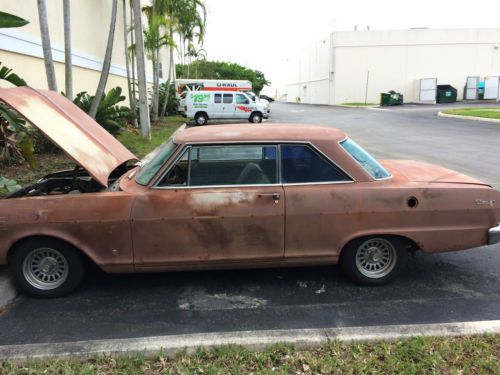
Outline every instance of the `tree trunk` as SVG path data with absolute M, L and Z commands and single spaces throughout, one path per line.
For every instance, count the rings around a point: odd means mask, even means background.
M 123 15 L 124 37 L 125 59 L 126 66 L 127 82 L 128 89 L 129 103 L 132 112 L 136 108 L 135 103 L 135 96 L 132 95 L 132 88 L 130 72 L 130 68 L 128 52 L 128 40 L 127 36 L 128 32 L 126 10 L 126 0 L 122 0 L 123 10 Z M 137 120 L 135 113 L 132 119 L 132 123 L 134 127 L 138 127 Z
M 170 94 L 170 89 L 171 71 L 172 73 L 171 67 L 169 62 L 169 68 L 168 77 L 166 83 L 166 89 L 164 102 L 162 104 L 162 108 L 160 114 L 161 117 L 164 117 L 166 115 L 166 111 L 169 98 Z
M 49 30 L 48 26 L 46 4 L 45 0 L 37 0 L 39 19 L 43 51 L 45 68 L 46 72 L 47 82 L 49 90 L 58 91 L 56 78 L 53 60 L 51 47 Z
M 152 108 L 151 115 L 153 123 L 158 121 L 159 99 L 159 72 L 158 49 L 157 45 L 159 44 L 158 35 L 159 30 L 156 30 L 155 34 L 155 40 L 156 44 L 151 52 L 153 72 Z M 152 23 L 154 23 L 156 18 L 156 5 L 154 0 L 153 0 L 152 5 Z
M 65 94 L 68 99 L 73 100 L 73 88 L 72 65 L 71 30 L 71 11 L 70 0 L 63 0 L 63 7 L 64 29 L 64 35 L 65 57 Z
M 141 8 L 140 0 L 132 0 L 134 15 L 135 44 L 136 60 L 137 60 L 139 95 L 139 104 L 140 118 L 141 134 L 143 138 L 150 139 L 150 124 L 147 93 L 146 77 L 145 62 L 144 45 L 142 21 Z
M 170 94 L 170 82 L 172 77 L 172 73 L 173 73 L 174 79 L 174 87 L 175 85 L 175 71 L 172 70 L 176 68 L 173 65 L 173 47 L 169 45 L 169 56 L 170 54 L 169 63 L 169 70 L 168 77 L 166 85 L 166 91 L 165 100 L 163 104 L 161 112 L 161 116 L 164 117 L 166 114 L 166 110 Z M 170 33 L 170 40 L 173 40 L 173 29 L 170 25 L 169 35 Z
M 98 85 L 89 113 L 89 117 L 95 118 L 105 90 L 110 68 L 114 38 L 115 29 L 117 14 L 117 0 L 113 0 L 111 17 L 110 26 L 107 44 L 103 66 L 100 78 Z
M 131 68 L 132 72 L 131 76 L 132 92 L 134 107 L 133 109 L 136 120 L 135 121 L 134 126 L 138 127 L 139 125 L 137 119 L 137 99 L 136 80 L 135 55 L 135 51 L 131 51 Z M 130 1 L 130 23 L 133 28 L 134 22 L 133 7 Z M 133 46 L 135 45 L 134 30 L 131 30 L 130 35 L 130 45 Z

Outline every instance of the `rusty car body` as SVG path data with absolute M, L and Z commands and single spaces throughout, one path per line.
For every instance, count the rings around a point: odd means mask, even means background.
M 90 260 L 107 272 L 116 273 L 213 269 L 341 264 L 346 274 L 358 283 L 376 285 L 390 282 L 403 267 L 408 251 L 441 252 L 465 249 L 500 242 L 500 193 L 486 183 L 444 168 L 416 161 L 376 160 L 339 130 L 325 127 L 291 124 L 208 126 L 179 130 L 165 143 L 139 163 L 134 155 L 72 103 L 57 93 L 24 88 L 0 89 L 0 100 L 12 107 L 68 153 L 80 167 L 73 170 L 55 173 L 0 200 L 0 264 L 10 264 L 22 291 L 38 297 L 62 296 L 76 288 L 82 277 L 85 261 Z

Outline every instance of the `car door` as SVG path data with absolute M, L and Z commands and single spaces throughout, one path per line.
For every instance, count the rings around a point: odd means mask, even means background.
M 352 180 L 348 175 L 335 165 L 310 144 L 282 144 L 280 148 L 280 160 L 281 178 L 284 188 L 286 198 L 285 259 L 308 257 L 337 257 L 339 251 L 338 244 L 346 230 L 347 217 L 352 217 L 350 210 L 349 189 L 353 189 Z
M 186 148 L 176 162 L 159 180 L 156 186 L 137 198 L 132 213 L 132 231 L 134 246 L 135 267 L 139 269 L 158 269 L 186 265 L 232 264 L 236 262 L 253 263 L 281 260 L 284 254 L 284 196 L 282 186 L 278 184 L 277 167 L 277 145 L 249 145 L 197 146 L 193 145 Z
M 234 99 L 234 94 L 232 93 L 223 93 L 223 102 L 220 119 L 221 118 L 233 118 L 234 116 L 234 106 L 235 108 Z
M 234 118 L 248 119 L 253 110 L 251 107 L 250 99 L 244 95 L 240 93 L 236 93 L 236 104 L 234 108 Z
M 223 109 L 224 105 L 222 102 L 222 93 L 215 93 L 214 96 L 213 100 L 212 109 L 209 113 L 209 117 L 212 118 L 221 118 L 223 115 Z

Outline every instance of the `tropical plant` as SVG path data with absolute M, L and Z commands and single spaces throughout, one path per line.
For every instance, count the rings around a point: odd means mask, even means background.
M 8 193 L 12 193 L 20 189 L 21 187 L 15 180 L 9 179 L 5 177 L 0 175 L 0 191 L 5 189 Z
M 0 10 L 0 28 L 4 28 L 21 27 L 29 23 L 30 22 L 22 18 L 8 13 L 2 12 Z
M 167 85 L 165 82 L 159 85 L 159 100 L 163 108 L 164 105 L 166 109 L 166 113 L 171 114 L 176 113 L 179 105 L 179 100 L 176 95 L 176 90 L 174 85 L 172 84 Z M 169 87 L 169 91 L 167 96 L 167 87 Z
M 46 0 L 37 0 L 38 8 L 39 20 L 42 43 L 43 54 L 48 86 L 50 90 L 57 91 L 57 84 L 53 60 L 49 29 L 48 24 L 47 17 Z
M 95 119 L 97 114 L 98 109 L 103 98 L 104 93 L 110 69 L 113 46 L 114 36 L 117 14 L 117 0 L 113 0 L 112 4 L 112 8 L 110 24 L 107 45 L 102 69 L 100 78 L 96 92 L 94 97 L 94 101 L 91 106 L 89 113 L 88 111 L 89 116 Z
M 31 137 L 29 136 L 30 130 L 26 125 L 25 120 L 16 112 L 4 104 L 0 103 L 0 160 L 2 163 L 11 162 L 15 160 L 26 160 L 32 168 L 36 168 L 36 161 L 34 155 L 34 149 Z M 0 62 L 0 79 L 8 82 L 16 86 L 25 86 L 26 82 L 16 74 L 9 68 L 5 66 Z
M 114 135 L 118 134 L 123 130 L 127 123 L 133 116 L 133 114 L 129 107 L 117 105 L 119 103 L 126 100 L 125 96 L 122 95 L 122 89 L 119 87 L 115 87 L 104 94 L 96 113 L 95 120 L 109 132 Z M 72 102 L 84 111 L 88 113 L 95 98 L 84 91 L 77 94 Z

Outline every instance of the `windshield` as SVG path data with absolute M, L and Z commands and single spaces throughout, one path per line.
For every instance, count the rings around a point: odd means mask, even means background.
M 391 176 L 389 172 L 375 159 L 366 151 L 360 146 L 351 139 L 347 138 L 339 144 L 375 179 L 383 179 L 387 178 Z
M 139 164 L 140 169 L 136 176 L 136 180 L 139 184 L 146 185 L 150 182 L 151 178 L 155 175 L 173 153 L 177 146 L 171 138 L 159 146 L 151 152 L 144 157 Z

